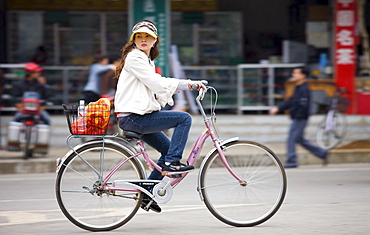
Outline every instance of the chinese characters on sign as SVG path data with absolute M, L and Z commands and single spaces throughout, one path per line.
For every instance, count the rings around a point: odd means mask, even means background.
M 356 62 L 355 40 L 356 12 L 356 0 L 336 0 L 335 5 L 335 53 L 334 51 L 335 59 L 335 78 L 337 87 L 344 88 L 350 92 L 346 96 L 352 101 L 354 90 L 354 82 Z M 353 113 L 353 109 L 351 105 L 348 111 L 349 113 Z
M 336 26 L 337 30 L 336 37 L 336 42 L 337 46 L 336 55 L 336 62 L 339 64 L 355 64 L 355 53 L 354 48 L 355 34 L 354 36 L 355 18 L 354 9 L 348 10 L 342 10 L 339 6 L 337 12 Z M 339 4 L 344 8 L 345 5 L 348 9 L 350 3 L 354 3 L 355 0 L 338 0 Z M 342 48 L 348 46 L 350 48 Z
M 353 50 L 349 49 L 338 49 L 337 52 L 337 63 L 340 64 L 352 64 L 354 63 L 354 59 Z
M 344 7 L 349 7 L 349 4 L 353 3 L 355 0 L 338 0 L 338 3 L 342 5 Z
M 354 13 L 353 11 L 343 10 L 342 11 L 338 11 L 337 25 L 342 27 L 347 26 L 353 26 L 354 24 Z

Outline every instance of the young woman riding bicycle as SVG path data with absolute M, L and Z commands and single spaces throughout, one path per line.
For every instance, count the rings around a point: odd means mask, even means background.
M 116 77 L 118 77 L 117 91 L 115 97 L 115 110 L 120 128 L 126 131 L 131 131 L 142 134 L 142 140 L 158 151 L 161 155 L 157 163 L 158 165 L 162 166 L 163 173 L 173 173 L 175 174 L 189 172 L 195 168 L 181 163 L 180 162 L 187 140 L 189 131 L 191 126 L 191 117 L 188 113 L 175 111 L 160 111 L 167 104 L 174 105 L 172 97 L 178 90 L 192 89 L 192 85 L 198 85 L 198 90 L 207 88 L 199 81 L 183 80 L 179 79 L 163 77 L 155 72 L 155 66 L 153 61 L 159 56 L 159 44 L 160 42 L 155 24 L 149 20 L 144 20 L 137 23 L 133 26 L 132 33 L 129 40 L 123 48 L 120 64 L 116 70 Z M 148 178 L 154 180 L 159 180 L 164 178 L 158 170 L 154 170 Z M 162 131 L 175 127 L 171 140 Z M 159 206 L 155 204 L 151 204 L 151 209 L 160 212 Z

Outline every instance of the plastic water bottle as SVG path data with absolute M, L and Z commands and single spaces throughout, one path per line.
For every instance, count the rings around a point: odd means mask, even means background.
M 84 100 L 80 100 L 79 103 L 78 112 L 78 116 L 81 117 L 85 117 L 85 102 Z
M 78 110 L 78 119 L 80 120 L 77 120 L 78 125 L 77 129 L 78 128 L 77 132 L 80 134 L 83 134 L 85 131 L 85 117 L 86 119 L 85 112 L 85 102 L 84 100 L 80 100 Z

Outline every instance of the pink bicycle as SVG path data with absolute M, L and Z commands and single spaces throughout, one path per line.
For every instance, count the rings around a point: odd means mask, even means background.
M 72 149 L 61 159 L 57 159 L 56 195 L 59 206 L 66 217 L 77 226 L 90 231 L 107 231 L 115 229 L 127 223 L 136 213 L 140 207 L 144 194 L 148 195 L 152 200 L 145 209 L 154 201 L 160 204 L 168 202 L 173 194 L 173 188 L 185 178 L 188 173 L 175 176 L 168 175 L 162 180 L 147 180 L 148 173 L 143 163 L 145 162 L 149 169 L 155 168 L 161 172 L 161 168 L 148 155 L 138 133 L 126 132 L 124 138 L 115 135 L 95 136 L 98 138 L 71 148 L 69 140 L 82 136 L 70 135 L 67 139 L 67 145 Z M 205 90 L 200 90 L 196 100 L 204 120 L 206 128 L 197 139 L 188 158 L 188 164 L 193 165 L 199 155 L 206 139 L 210 136 L 214 147 L 203 159 L 199 168 L 198 185 L 197 189 L 201 199 L 212 214 L 221 221 L 232 226 L 247 227 L 258 225 L 270 219 L 280 208 L 286 195 L 287 185 L 286 175 L 281 163 L 274 153 L 266 147 L 258 143 L 250 141 L 242 141 L 237 137 L 221 141 L 215 129 L 215 108 L 217 101 L 217 92 L 213 87 L 207 86 L 208 93 L 215 94 L 208 117 L 201 103 L 205 94 Z M 139 159 L 140 154 L 145 161 Z

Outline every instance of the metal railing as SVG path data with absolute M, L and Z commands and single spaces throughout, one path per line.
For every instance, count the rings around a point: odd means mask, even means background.
M 267 110 L 276 105 L 278 101 L 282 99 L 284 90 L 284 85 L 285 81 L 290 75 L 290 71 L 283 74 L 277 70 L 284 69 L 289 69 L 299 66 L 303 64 L 240 64 L 236 66 L 183 66 L 182 68 L 186 76 L 192 79 L 204 79 L 209 81 L 219 92 L 219 109 L 226 109 L 233 113 L 237 112 L 240 114 L 244 111 L 249 111 Z M 53 91 L 53 96 L 50 100 L 55 104 L 47 109 L 61 109 L 61 103 L 67 103 L 76 102 L 81 98 L 81 94 L 87 78 L 88 66 L 43 66 L 44 74 L 48 83 Z M 6 78 L 5 97 L 10 95 L 11 86 L 18 80 L 24 78 L 23 68 L 25 64 L 0 64 L 0 68 L 4 69 Z M 1 105 L 1 110 L 15 110 L 14 106 L 4 103 L 4 98 Z
M 63 103 L 67 104 L 71 102 L 75 102 L 81 98 L 81 93 L 87 79 L 88 66 L 43 66 L 43 74 L 46 78 L 48 86 L 51 90 L 52 96 L 49 101 L 50 101 L 55 105 L 48 106 L 47 109 L 61 109 L 61 104 Z M 5 78 L 6 80 L 4 90 L 4 94 L 2 94 L 1 110 L 10 111 L 15 110 L 14 103 L 15 102 L 12 96 L 12 88 L 16 82 L 24 78 L 25 75 L 23 70 L 24 64 L 0 64 L 0 68 L 5 71 Z
M 284 99 L 285 88 L 284 86 L 285 82 L 290 76 L 290 69 L 296 67 L 304 65 L 302 64 L 239 64 L 237 67 L 237 100 L 238 114 L 240 114 L 244 111 L 251 111 L 268 110 L 277 105 L 279 100 L 280 101 Z M 289 71 L 281 71 L 278 75 L 277 70 L 285 70 L 289 68 Z M 280 77 L 279 81 L 276 80 Z

